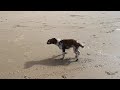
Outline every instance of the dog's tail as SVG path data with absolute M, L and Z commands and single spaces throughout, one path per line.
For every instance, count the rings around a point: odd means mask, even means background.
M 77 43 L 78 45 L 79 46 L 83 48 L 85 47 L 79 43 Z

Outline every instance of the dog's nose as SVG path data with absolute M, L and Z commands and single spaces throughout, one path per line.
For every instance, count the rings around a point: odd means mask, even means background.
M 50 42 L 47 42 L 47 44 L 50 44 Z

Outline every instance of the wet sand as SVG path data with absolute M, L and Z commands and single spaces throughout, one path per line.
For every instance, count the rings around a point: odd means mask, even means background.
M 120 39 L 119 41 L 120 35 L 120 12 L 118 11 L 80 11 L 48 11 L 50 12 L 44 11 L 0 11 L 0 78 L 3 79 L 120 79 Z M 68 54 L 66 55 L 65 60 L 61 60 L 61 50 L 54 45 L 46 45 L 47 40 L 54 37 L 64 39 L 71 38 L 77 40 L 85 46 L 85 48 L 80 48 L 81 54 L 78 62 L 75 62 L 74 55 L 72 49 L 66 51 Z

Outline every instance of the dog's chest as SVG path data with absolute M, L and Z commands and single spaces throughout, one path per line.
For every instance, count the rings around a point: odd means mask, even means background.
M 58 43 L 57 45 L 59 48 L 60 49 L 64 49 L 62 48 L 68 49 L 72 47 L 67 45 L 66 45 L 62 43 Z M 63 46 L 64 46 L 64 47 L 63 48 Z
M 59 49 L 62 49 L 62 44 L 60 44 L 62 43 L 58 44 Z

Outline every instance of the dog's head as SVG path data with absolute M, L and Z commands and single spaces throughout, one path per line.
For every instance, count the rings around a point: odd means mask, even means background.
M 51 38 L 53 39 L 49 39 L 47 42 L 47 44 L 56 44 L 57 43 L 57 39 L 55 38 Z

